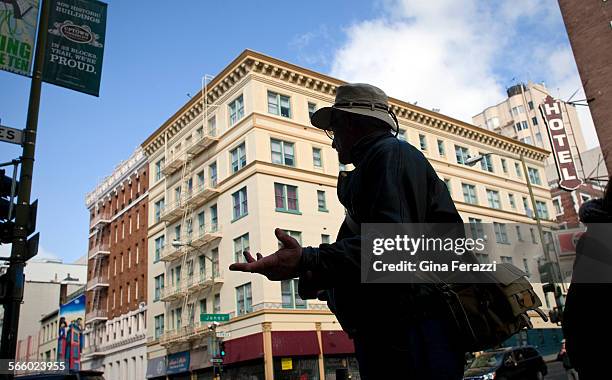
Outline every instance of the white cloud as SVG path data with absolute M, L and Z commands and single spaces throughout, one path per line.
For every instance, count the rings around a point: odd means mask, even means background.
M 506 97 L 505 88 L 512 83 L 511 77 L 524 81 L 545 81 L 553 94 L 557 95 L 556 87 L 560 89 L 562 97 L 567 98 L 581 83 L 568 45 L 547 37 L 543 30 L 558 28 L 561 16 L 555 1 L 549 0 L 542 2 L 527 0 L 507 1 L 500 5 L 472 0 L 459 1 L 453 0 L 422 1 L 418 0 L 386 0 L 381 3 L 382 13 L 376 17 L 353 24 L 346 29 L 346 42 L 334 52 L 330 74 L 350 82 L 366 82 L 379 86 L 391 96 L 412 102 L 426 108 L 440 108 L 440 112 L 471 123 L 471 117 L 487 107 L 498 103 Z M 578 107 L 588 146 L 597 144 L 589 130 L 593 130 L 586 107 Z M 533 29 L 534 24 L 541 29 Z

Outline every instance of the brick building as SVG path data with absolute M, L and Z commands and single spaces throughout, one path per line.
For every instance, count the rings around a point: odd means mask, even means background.
M 612 48 L 612 2 L 604 0 L 559 0 L 559 4 L 586 96 L 608 170 L 612 172 L 612 65 Z
M 148 168 L 146 158 L 139 148 L 129 159 L 119 164 L 111 175 L 103 180 L 86 198 L 86 204 L 90 212 L 90 227 L 89 244 L 85 344 L 82 363 L 83 369 L 99 369 L 105 371 L 116 371 L 118 378 L 127 379 L 143 378 L 146 359 L 146 341 L 147 245 Z

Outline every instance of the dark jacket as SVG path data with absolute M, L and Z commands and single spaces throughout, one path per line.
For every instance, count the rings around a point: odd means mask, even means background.
M 584 203 L 579 212 L 581 221 L 586 224 L 587 230 L 578 241 L 576 251 L 576 257 L 573 269 L 572 282 L 568 291 L 563 316 L 563 330 L 566 341 L 566 350 L 572 364 L 580 373 L 580 369 L 594 369 L 598 366 L 607 367 L 607 362 L 601 360 L 603 355 L 608 351 L 612 336 L 612 331 L 604 326 L 609 317 L 606 304 L 612 293 L 612 237 L 612 214 L 605 210 L 601 198 Z
M 421 152 L 408 143 L 399 140 L 386 132 L 367 136 L 358 142 L 351 152 L 355 170 L 340 173 L 336 192 L 341 203 L 357 223 L 422 223 L 426 222 L 463 223 L 444 183 L 439 179 L 433 168 Z M 361 236 L 352 232 L 345 222 L 341 225 L 335 244 L 322 244 L 318 247 L 307 247 L 303 249 L 299 291 L 302 298 L 311 298 L 315 291 L 325 290 L 323 296 L 345 330 L 351 335 L 368 328 L 373 321 L 401 322 L 417 315 L 416 310 L 426 310 L 428 303 L 433 302 L 437 296 L 434 291 L 425 285 L 393 284 L 363 284 L 360 277 L 361 249 Z

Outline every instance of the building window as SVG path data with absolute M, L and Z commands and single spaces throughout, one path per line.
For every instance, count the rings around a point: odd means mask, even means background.
M 517 116 L 525 111 L 522 105 L 518 105 L 520 106 L 514 107 L 511 109 L 511 113 L 513 116 Z
M 533 245 L 534 244 L 538 244 L 538 242 L 536 236 L 535 231 L 531 226 L 530 229 L 530 233 Z
M 297 188 L 296 186 L 287 185 L 278 183 L 274 183 L 275 197 L 275 203 L 276 211 L 282 211 L 299 212 Z
M 249 234 L 247 233 L 233 240 L 234 246 L 234 262 L 246 262 L 243 254 L 244 251 L 250 251 L 249 240 Z
M 501 161 L 502 169 L 504 174 L 508 174 L 508 170 L 507 163 L 506 159 L 502 158 Z
M 513 264 L 513 260 L 511 256 L 500 256 L 501 262 L 504 263 Z
M 252 299 L 251 284 L 250 282 L 243 285 L 236 287 L 237 312 L 237 316 L 252 312 Z
M 514 195 L 510 193 L 508 196 L 509 203 L 512 209 L 516 209 L 516 204 Z
M 201 299 L 199 302 L 200 314 L 207 314 L 207 304 L 206 299 Z
M 158 262 L 160 259 L 162 250 L 163 250 L 165 243 L 165 236 L 163 235 L 155 239 L 155 247 L 154 258 L 154 262 Z
M 499 192 L 494 190 L 492 190 L 486 189 L 488 204 L 491 208 L 499 209 L 501 208 L 500 201 Z
M 213 301 L 213 313 L 217 314 L 221 312 L 220 298 L 220 294 L 215 294 Z
M 202 189 L 204 187 L 205 183 L 205 175 L 203 170 L 196 174 L 197 183 L 197 187 L 200 189 Z
M 220 265 L 219 260 L 219 252 L 218 248 L 215 248 L 211 250 L 212 273 L 214 277 L 220 277 L 220 273 L 219 266 Z
M 313 148 L 313 166 L 317 168 L 322 168 L 323 164 L 322 163 L 322 152 L 320 148 Z
M 463 196 L 466 203 L 474 204 L 478 203 L 477 199 L 476 190 L 475 186 L 470 184 L 462 184 Z
M 497 243 L 504 244 L 509 244 L 508 234 L 507 233 L 506 224 L 494 222 L 493 225 Z
M 541 181 L 539 173 L 539 170 L 534 168 L 528 167 L 528 171 L 529 179 L 531 183 L 537 185 L 541 185 Z
M 245 143 L 242 143 L 234 149 L 230 151 L 232 169 L 232 173 L 235 173 L 246 165 L 246 152 Z
M 235 220 L 244 216 L 247 215 L 248 211 L 247 192 L 247 188 L 243 186 L 243 188 L 232 194 L 233 204 L 233 219 Z
M 210 207 L 211 221 L 211 232 L 217 232 L 218 228 L 218 220 L 217 205 L 215 204 Z
M 534 106 L 533 101 L 529 101 L 528 104 L 529 109 L 532 110 L 534 109 Z
M 326 234 L 321 234 L 321 242 L 324 244 L 329 244 L 330 242 L 330 235 Z
M 198 226 L 198 230 L 201 237 L 204 232 L 205 234 L 205 213 L 206 212 L 202 211 L 197 214 Z
M 522 201 L 524 210 L 525 210 L 525 214 L 530 217 L 532 216 L 532 211 L 529 207 L 528 201 L 526 197 L 522 197 Z
M 319 190 L 317 190 L 318 212 L 319 211 L 327 212 L 326 201 L 325 191 Z
M 287 96 L 278 94 L 274 92 L 268 91 L 268 112 L 271 114 L 277 115 L 289 118 L 291 117 L 290 98 Z
M 437 141 L 438 152 L 440 156 L 445 156 L 445 148 L 444 141 L 439 139 Z
M 521 165 L 517 162 L 514 163 L 515 168 L 515 172 L 517 176 L 517 177 L 522 178 L 522 172 L 520 166 Z
M 427 150 L 427 143 L 426 136 L 422 134 L 419 134 L 419 139 L 420 149 L 423 150 Z
M 233 101 L 228 105 L 229 109 L 229 116 L 230 126 L 232 126 L 238 122 L 238 121 L 244 117 L 244 107 L 243 96 L 241 95 Z
M 520 121 L 522 122 L 518 122 L 515 124 L 517 132 L 518 131 L 520 131 L 528 129 L 528 125 L 527 121 Z
M 216 124 L 216 116 L 214 116 L 209 119 L 208 120 L 207 125 L 208 131 L 208 135 L 212 137 L 215 137 L 217 133 Z
M 520 138 L 519 141 L 521 141 L 523 143 L 527 144 L 532 145 L 532 140 L 530 136 L 528 136 L 524 138 Z
M 283 308 L 302 309 L 307 308 L 306 301 L 302 299 L 298 294 L 298 279 L 291 279 L 287 280 L 281 281 L 281 286 L 282 306 Z
M 218 179 L 217 170 L 217 165 L 215 161 L 214 163 L 210 164 L 209 167 L 209 186 L 213 188 L 217 186 Z M 246 162 L 246 156 L 244 156 L 245 164 Z
M 271 159 L 272 163 L 290 166 L 295 166 L 294 153 L 294 144 L 290 142 L 283 141 L 274 139 L 271 139 Z
M 308 102 L 308 110 L 309 118 L 312 118 L 312 114 L 313 115 L 315 111 L 316 113 L 317 108 L 316 104 L 312 102 Z
M 481 161 L 480 160 L 481 168 L 481 169 L 485 171 L 492 172 L 494 171 L 493 164 L 491 156 L 483 153 L 479 153 L 479 155 L 483 157 Z
M 162 179 L 163 174 L 162 172 L 164 164 L 164 158 L 160 158 L 155 164 L 155 180 L 158 181 Z
M 530 272 L 528 263 L 528 259 L 527 258 L 523 258 L 523 264 L 524 270 L 527 275 L 527 277 L 530 277 Z
M 460 164 L 465 164 L 465 162 L 469 157 L 469 152 L 468 148 L 460 146 L 455 145 L 456 161 Z
M 302 234 L 300 231 L 284 230 L 284 232 L 295 239 L 301 246 L 302 244 Z M 278 245 L 279 250 L 281 247 L 282 249 L 282 244 L 279 240 Z
M 486 120 L 485 124 L 487 128 L 487 129 L 492 130 L 495 128 L 499 127 L 499 118 L 497 117 L 493 117 Z
M 474 240 L 479 238 L 483 239 L 485 236 L 482 220 L 477 218 L 470 217 L 469 220 L 471 236 Z
M 164 316 L 165 315 L 161 314 L 154 317 L 155 323 L 155 339 L 159 339 L 162 335 L 164 332 Z
M 560 215 L 563 214 L 563 209 L 562 211 L 561 203 L 559 198 L 556 198 L 552 200 L 553 206 L 555 210 L 556 215 Z
M 538 121 L 537 117 L 532 117 L 532 124 L 534 125 L 538 125 Z
M 536 211 L 540 219 L 549 219 L 549 215 L 546 203 L 545 202 L 536 200 Z
M 160 221 L 162 211 L 163 211 L 165 206 L 165 202 L 164 198 L 162 198 L 154 203 L 154 222 L 157 223 Z
M 520 225 L 516 225 L 515 227 L 517 236 L 517 240 L 523 242 L 521 241 L 525 241 L 523 239 L 521 230 Z

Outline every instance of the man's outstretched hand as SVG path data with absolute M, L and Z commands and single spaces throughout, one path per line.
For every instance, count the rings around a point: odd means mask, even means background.
M 247 263 L 235 263 L 230 265 L 229 269 L 232 271 L 240 271 L 245 272 L 258 273 L 266 276 L 269 280 L 278 281 L 294 278 L 298 276 L 298 269 L 302 253 L 302 248 L 297 240 L 285 233 L 282 229 L 276 228 L 274 233 L 283 246 L 273 254 L 263 257 L 260 252 L 256 254 L 257 260 L 249 252 L 245 251 L 243 253 Z

